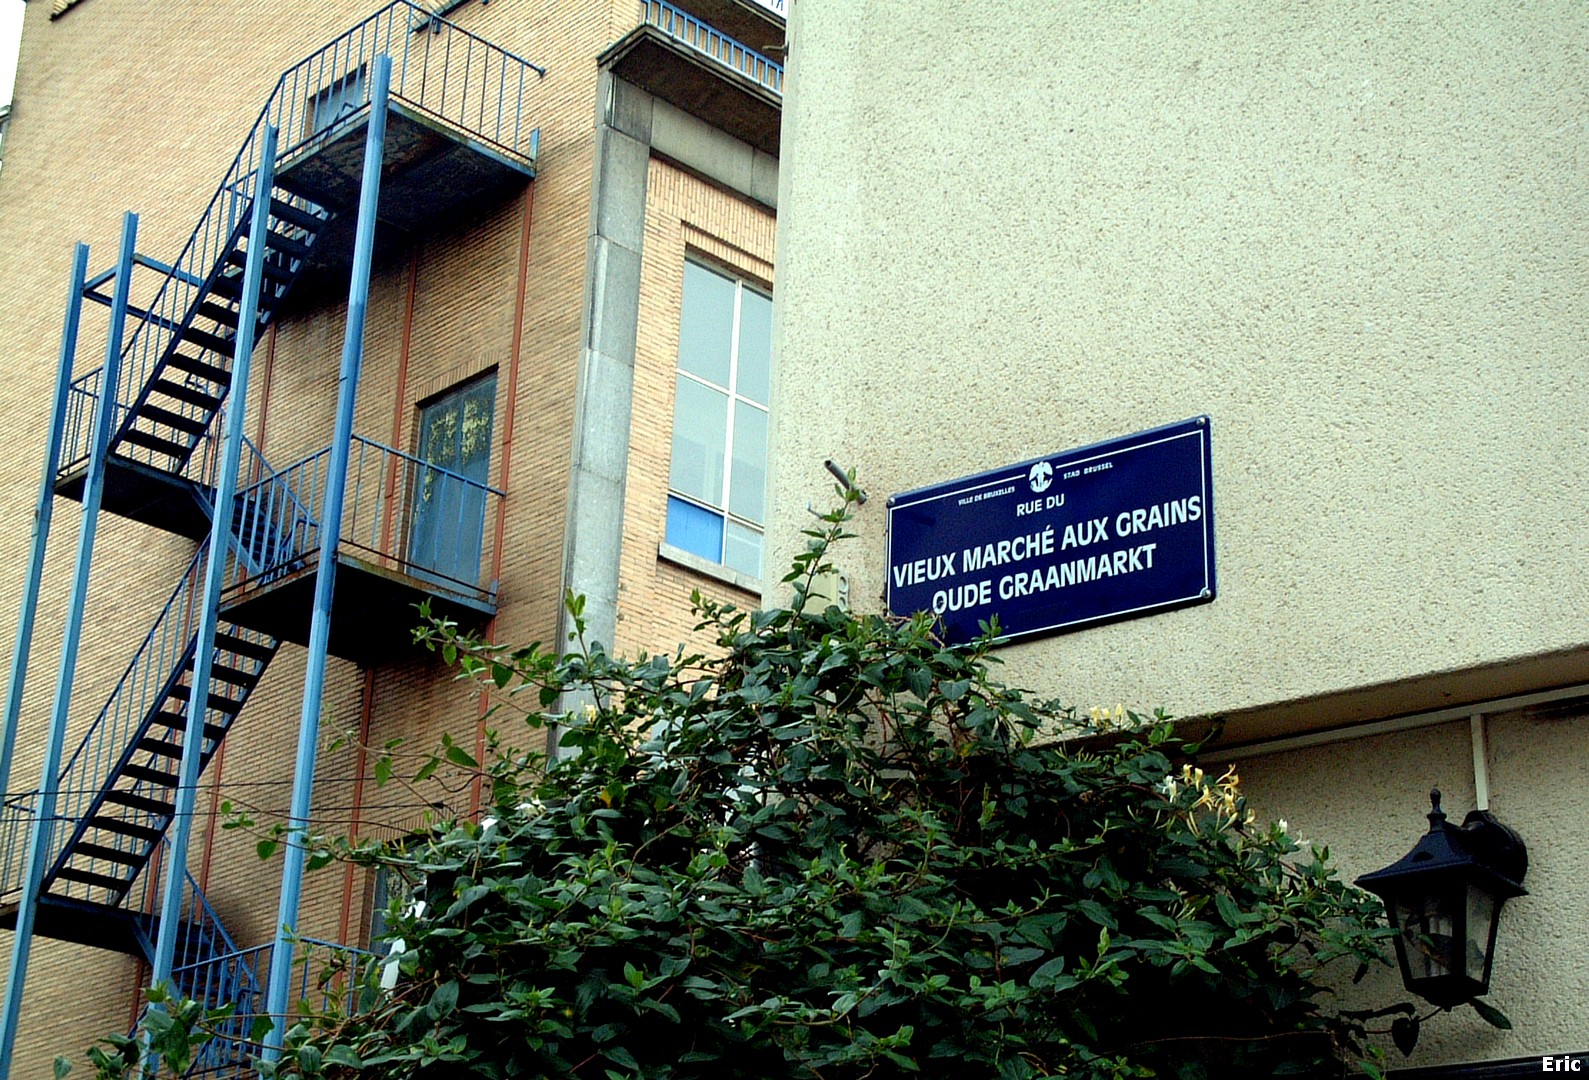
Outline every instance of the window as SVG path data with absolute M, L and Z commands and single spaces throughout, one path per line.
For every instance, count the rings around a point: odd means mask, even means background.
M 765 516 L 772 301 L 764 292 L 697 263 L 685 264 L 666 529 L 667 544 L 757 578 L 761 575 Z
M 345 118 L 354 114 L 366 103 L 365 68 L 361 65 L 312 96 L 309 103 L 308 135 L 312 136 L 330 128 Z
M 418 464 L 413 483 L 408 558 L 416 573 L 474 586 L 479 582 L 495 399 L 496 373 L 463 385 L 420 407 Z

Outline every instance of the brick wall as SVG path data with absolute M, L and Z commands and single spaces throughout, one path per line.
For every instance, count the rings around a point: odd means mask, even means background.
M 773 286 L 775 216 L 765 208 L 735 196 L 655 157 L 649 168 L 632 427 L 626 493 L 617 645 L 622 651 L 673 651 L 683 642 L 696 651 L 711 643 L 695 631 L 689 601 L 692 591 L 743 607 L 756 607 L 760 596 L 658 557 L 658 546 L 664 536 L 685 255 L 694 253 L 765 286 Z
M 139 249 L 160 259 L 175 257 L 281 71 L 374 9 L 345 1 L 291 11 L 257 0 L 226 6 L 162 5 L 157 13 L 135 0 L 92 0 L 52 23 L 47 6 L 31 4 L 0 198 L 1 351 L 8 359 L 0 468 L 0 545 L 7 566 L 20 567 L 26 552 L 72 241 L 90 241 L 94 270 L 110 263 L 123 207 L 143 211 Z M 602 0 L 508 0 L 464 6 L 452 16 L 463 26 L 548 68 L 530 89 L 527 119 L 542 129 L 539 180 L 471 222 L 430 235 L 373 274 L 355 431 L 412 452 L 418 402 L 488 369 L 498 373 L 491 484 L 505 489 L 499 545 L 495 518 L 486 521 L 486 542 L 501 583 L 493 634 L 505 640 L 551 639 L 556 623 L 589 216 L 597 53 L 632 24 L 631 4 Z M 431 656 L 394 656 L 369 670 L 333 658 L 326 678 L 314 816 L 325 830 L 396 836 L 423 823 L 421 797 L 394 784 L 357 783 L 370 761 L 351 743 L 331 750 L 330 741 L 367 721 L 370 745 L 401 736 L 415 753 L 430 750 L 445 731 L 466 744 L 476 739 L 480 702 Z M 270 940 L 276 916 L 279 863 L 260 865 L 248 830 L 222 828 L 214 812 L 225 802 L 268 823 L 285 813 L 298 734 L 305 652 L 289 644 L 278 655 L 204 779 L 190 862 L 235 940 L 245 946 Z M 102 518 L 69 749 L 94 716 L 192 553 L 192 545 L 137 523 Z M 330 439 L 346 299 L 331 292 L 277 325 L 256 353 L 247 429 L 277 466 L 325 446 Z M 51 1058 L 131 1023 L 139 964 L 123 957 L 38 938 L 35 943 L 14 1076 L 45 1075 Z M 12 791 L 35 785 L 70 569 L 77 508 L 59 501 Z M 312 937 L 361 939 L 369 915 L 367 876 L 334 867 L 307 877 L 299 929 Z M 625 598 L 630 643 L 654 627 L 668 643 L 678 621 L 640 615 L 644 597 Z M 86 316 L 80 371 L 100 363 L 105 319 L 97 307 Z M 14 571 L 0 577 L 0 612 L 14 617 L 21 583 Z M 731 239 L 738 225 L 692 209 L 682 216 Z M 468 813 L 467 791 L 421 793 Z M 678 583 L 644 593 L 660 602 L 676 599 Z M 657 189 L 695 184 L 680 175 Z M 0 933 L 0 962 L 12 939 Z

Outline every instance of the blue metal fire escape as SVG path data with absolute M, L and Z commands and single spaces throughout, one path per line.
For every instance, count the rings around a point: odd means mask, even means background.
M 326 651 L 347 656 L 322 626 L 337 595 L 398 611 L 424 596 L 467 616 L 494 610 L 494 582 L 465 581 L 418 562 L 400 539 L 415 493 L 471 484 L 484 490 L 458 504 L 478 508 L 501 493 L 350 432 L 363 328 L 350 317 L 339 424 L 329 447 L 277 471 L 240 435 L 249 356 L 260 333 L 290 310 L 317 307 L 337 284 L 348 290 L 350 311 L 363 312 L 372 258 L 408 243 L 420 230 L 473 213 L 533 179 L 538 134 L 522 122 L 527 93 L 544 71 L 406 0 L 397 0 L 284 73 L 183 250 L 170 265 L 135 253 L 136 219 L 129 215 L 117 266 L 91 278 L 81 244 L 70 290 L 54 418 L 0 752 L 0 779 L 7 787 L 53 496 L 84 503 L 77 571 L 40 788 L 7 798 L 0 840 L 0 926 L 16 928 L 11 978 L 0 1023 L 0 1080 L 7 1076 L 31 937 L 36 934 L 145 957 L 183 993 L 237 1012 L 189 1075 L 224 1075 L 243 1067 L 267 969 L 275 998 L 288 991 L 287 966 L 302 962 L 309 943 L 239 950 L 186 870 L 186 839 L 196 784 L 285 639 L 310 645 L 309 679 L 317 696 Z M 107 700 L 69 757 L 63 744 L 97 512 L 102 509 L 199 542 L 192 559 Z M 85 298 L 112 308 L 104 365 L 74 375 L 80 306 Z M 134 307 L 130 280 L 137 270 L 160 276 L 148 307 Z M 139 908 L 163 868 L 169 883 L 161 916 Z M 312 739 L 298 767 L 313 776 Z

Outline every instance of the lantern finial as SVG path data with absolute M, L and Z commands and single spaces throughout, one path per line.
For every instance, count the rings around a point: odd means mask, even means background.
M 1431 824 L 1431 831 L 1438 830 L 1445 824 L 1446 816 L 1441 808 L 1441 792 L 1437 787 L 1430 790 L 1430 799 L 1432 808 L 1427 817 Z

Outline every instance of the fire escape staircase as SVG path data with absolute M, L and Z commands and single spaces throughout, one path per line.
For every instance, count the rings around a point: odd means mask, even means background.
M 175 263 L 168 265 L 137 256 L 134 261 L 163 275 L 146 307 L 131 307 L 118 388 L 106 394 L 100 367 L 72 379 L 53 478 L 56 494 L 80 500 L 85 489 L 96 409 L 113 409 L 102 509 L 201 542 L 103 708 L 57 775 L 58 798 L 34 928 L 43 935 L 152 959 L 158 919 L 142 912 L 177 805 L 177 785 L 190 705 L 202 694 L 200 771 L 211 762 L 282 642 L 272 629 L 218 615 L 209 684 L 193 684 L 204 577 L 221 455 L 218 418 L 231 391 L 247 260 L 263 247 L 254 341 L 280 314 L 296 283 L 313 282 L 340 266 L 346 204 L 327 162 L 345 159 L 369 110 L 364 74 L 378 54 L 392 56 L 395 66 L 383 198 L 409 212 L 429 192 L 437 222 L 533 178 L 538 132 L 519 125 L 526 87 L 545 71 L 455 26 L 408 0 L 396 0 L 284 74 Z M 232 586 L 267 589 L 301 575 L 318 533 L 315 469 L 323 451 L 277 474 L 246 441 L 226 557 Z M 173 977 L 178 989 L 211 1007 L 232 1003 L 241 1024 L 257 1010 L 261 948 L 239 951 L 190 875 Z M 10 825 L 0 832 L 0 927 L 15 927 L 37 791 L 6 799 Z M 355 436 L 375 475 L 464 483 L 443 470 Z M 269 125 L 284 133 L 271 190 L 258 191 L 259 157 Z M 189 1075 L 228 1071 L 246 1059 L 241 1043 L 209 1050 Z M 84 297 L 106 303 L 107 273 L 84 283 Z M 260 236 L 249 235 L 253 209 L 269 200 L 268 226 Z
M 143 956 L 152 951 L 153 918 L 130 910 L 127 903 L 141 874 L 153 859 L 176 812 L 177 767 L 186 734 L 188 705 L 195 691 L 192 676 L 198 642 L 194 629 L 207 548 L 201 545 L 111 695 L 59 775 L 59 816 L 66 839 L 57 845 L 43 881 L 37 929 L 44 935 Z M 279 646 L 277 639 L 223 620 L 218 626 L 200 746 L 201 771 L 209 763 Z M 0 908 L 0 919 L 15 919 L 15 880 L 10 895 L 0 897 L 11 909 Z M 249 560 L 248 550 L 234 534 L 233 557 Z
M 195 293 L 180 323 L 171 327 L 154 368 L 128 409 L 110 446 L 112 456 L 125 448 L 140 448 L 155 470 L 179 477 L 186 470 L 195 451 L 209 432 L 229 390 L 243 292 L 242 275 L 251 240 L 246 219 L 235 228 L 223 253 Z M 283 191 L 271 193 L 270 227 L 264 236 L 263 285 L 259 303 L 255 340 L 262 334 L 309 255 L 327 214 L 309 204 L 295 205 Z

